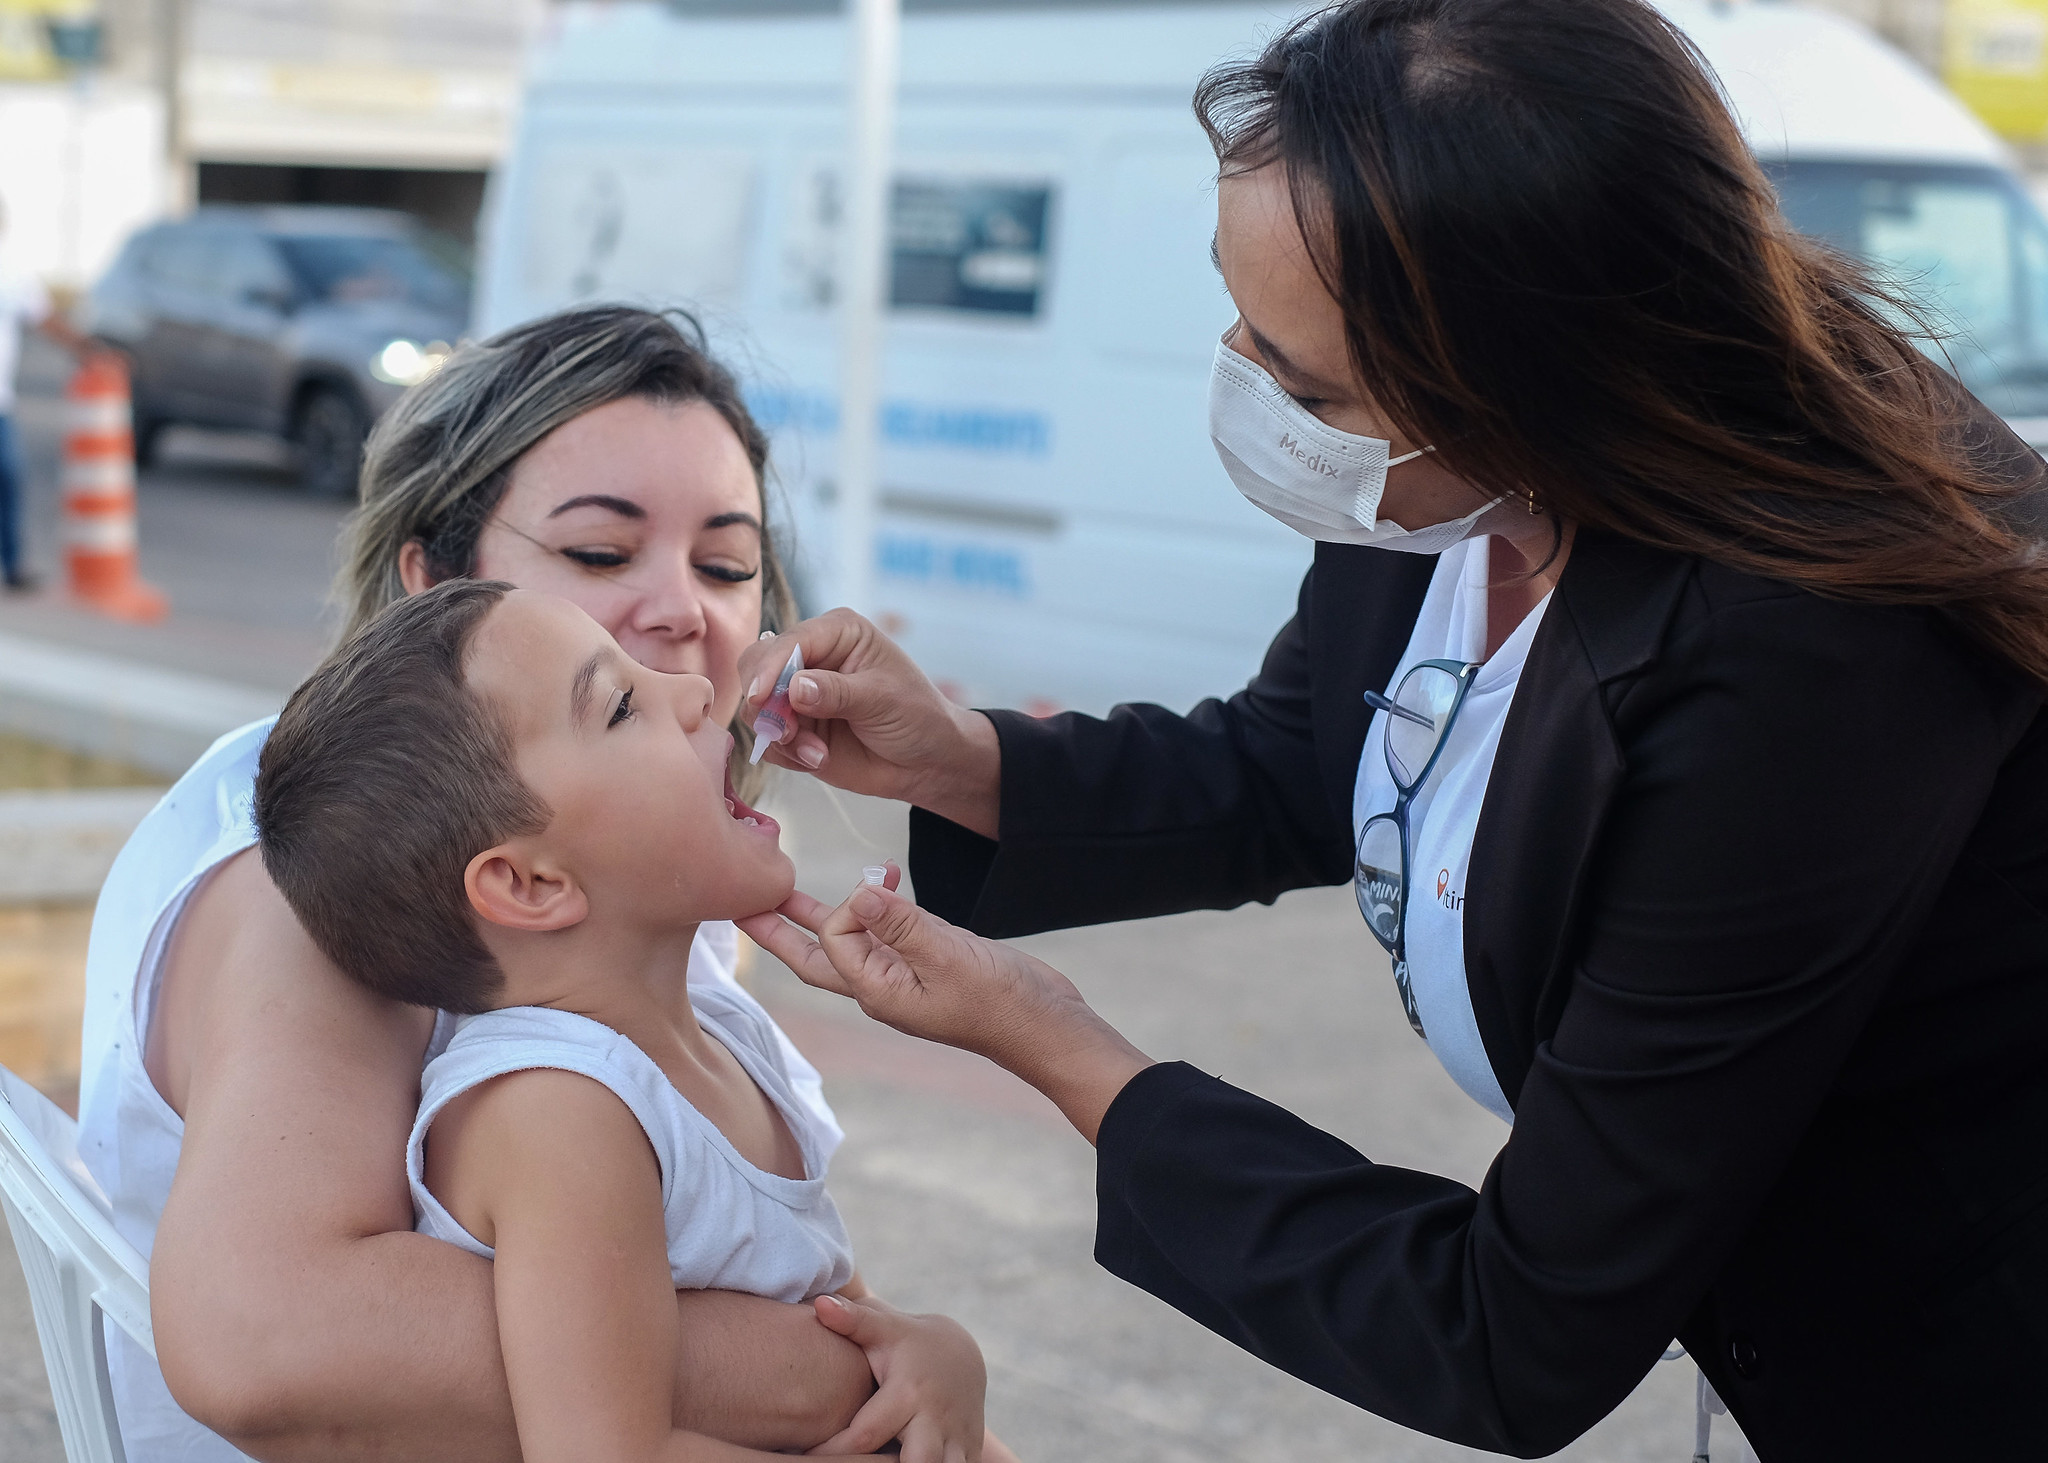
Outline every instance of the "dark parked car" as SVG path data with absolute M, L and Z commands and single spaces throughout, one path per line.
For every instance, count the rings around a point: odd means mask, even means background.
M 146 464 L 164 427 L 174 423 L 279 433 L 296 445 L 306 487 L 328 495 L 354 492 L 364 439 L 373 421 L 405 388 L 433 370 L 465 329 L 470 283 L 457 251 L 403 214 L 379 210 L 314 206 L 240 207 L 206 206 L 185 219 L 151 227 L 134 236 L 89 298 L 87 327 L 131 359 L 138 457 Z

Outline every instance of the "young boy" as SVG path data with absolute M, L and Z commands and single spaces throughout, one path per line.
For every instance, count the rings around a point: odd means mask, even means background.
M 824 1178 L 832 1136 L 792 1097 L 768 1013 L 744 994 L 688 986 L 688 956 L 698 923 L 775 908 L 794 886 L 775 823 L 730 792 L 731 736 L 709 718 L 709 681 L 652 672 L 630 660 L 595 622 L 567 602 L 492 582 L 454 581 L 394 605 L 329 659 L 288 702 L 262 754 L 255 801 L 265 866 L 313 939 L 348 975 L 388 997 L 460 1014 L 445 1048 L 428 1063 L 408 1158 L 418 1229 L 492 1259 L 502 1350 L 523 1453 L 528 1462 L 764 1459 L 771 1456 L 672 1428 L 679 1288 L 737 1289 L 832 1310 L 834 1294 L 868 1301 Z M 892 1318 L 891 1336 L 868 1347 L 883 1389 L 869 1405 L 912 1459 L 1009 1458 L 983 1431 L 984 1368 L 972 1338 L 944 1317 Z

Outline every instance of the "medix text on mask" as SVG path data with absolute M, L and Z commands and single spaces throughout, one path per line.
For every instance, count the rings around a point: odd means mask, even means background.
M 1388 440 L 1342 432 L 1315 417 L 1284 391 L 1269 373 L 1231 348 L 1227 338 L 1219 343 L 1212 372 L 1209 412 L 1211 439 L 1234 484 L 1250 502 L 1303 535 L 1319 541 L 1359 544 L 1434 555 L 1467 537 L 1491 502 L 1456 520 L 1411 530 L 1378 516 L 1389 468 L 1435 450 L 1429 446 L 1390 460 Z

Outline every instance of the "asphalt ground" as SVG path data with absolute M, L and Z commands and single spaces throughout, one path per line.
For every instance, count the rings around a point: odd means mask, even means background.
M 990 1421 L 1027 1459 L 1125 1463 L 1268 1463 L 1302 1459 L 1443 1460 L 1485 1457 L 1381 1421 L 1270 1369 L 1093 1265 L 1092 1154 L 1044 1099 L 989 1063 L 880 1029 L 840 999 L 804 988 L 770 958 L 756 955 L 747 978 L 821 1069 L 849 1136 L 831 1178 L 869 1282 L 899 1305 L 954 1314 L 978 1336 L 990 1365 Z M 1103 1011 L 1154 1057 L 1186 1060 L 1295 1110 L 1378 1160 L 1478 1183 L 1509 1130 L 1458 1091 L 1406 1024 L 1383 956 L 1364 931 L 1347 890 L 1299 891 L 1275 904 L 1038 936 L 1020 943 L 1070 975 Z M 116 625 L 68 610 L 56 595 L 0 601 L 0 630 L 283 690 L 316 662 L 334 623 L 323 599 L 342 505 L 302 497 L 278 448 L 254 439 L 179 433 L 141 487 L 142 570 L 173 599 L 171 619 L 156 628 Z M 764 800 L 784 825 L 805 889 L 834 898 L 858 880 L 860 866 L 905 848 L 903 810 L 789 778 Z M 1692 1452 L 1694 1370 L 1681 1361 L 1659 1365 L 1612 1415 L 1558 1456 L 1584 1463 L 1679 1463 Z M 0 1255 L 0 1457 L 12 1463 L 53 1463 L 62 1456 L 18 1269 Z M 35 486 L 30 530 L 40 564 L 53 564 L 60 361 L 33 354 L 19 419 Z M 1734 1429 L 1719 1422 L 1716 1457 L 1735 1459 Z
M 61 597 L 60 514 L 57 477 L 64 409 L 61 393 L 69 360 L 38 336 L 25 339 L 15 427 L 29 487 L 24 517 L 30 565 L 44 576 L 45 590 L 33 596 L 0 595 L 0 631 L 127 657 L 159 668 L 191 672 L 287 691 L 320 659 L 338 622 L 326 602 L 336 532 L 347 505 L 300 494 L 283 445 L 260 437 L 174 429 L 166 435 L 159 465 L 142 476 L 137 497 L 142 575 L 170 595 L 172 615 L 159 626 L 130 625 L 72 611 Z

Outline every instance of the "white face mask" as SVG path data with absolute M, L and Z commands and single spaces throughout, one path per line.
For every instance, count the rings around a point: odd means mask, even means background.
M 1377 516 L 1389 468 L 1435 450 L 1429 446 L 1390 460 L 1388 440 L 1345 433 L 1320 421 L 1286 393 L 1267 372 L 1229 347 L 1219 342 L 1212 375 L 1209 412 L 1211 440 L 1234 484 L 1250 502 L 1303 535 L 1319 541 L 1365 545 L 1425 554 L 1439 553 L 1470 536 L 1478 519 L 1499 501 L 1499 497 L 1457 520 L 1410 530 Z

